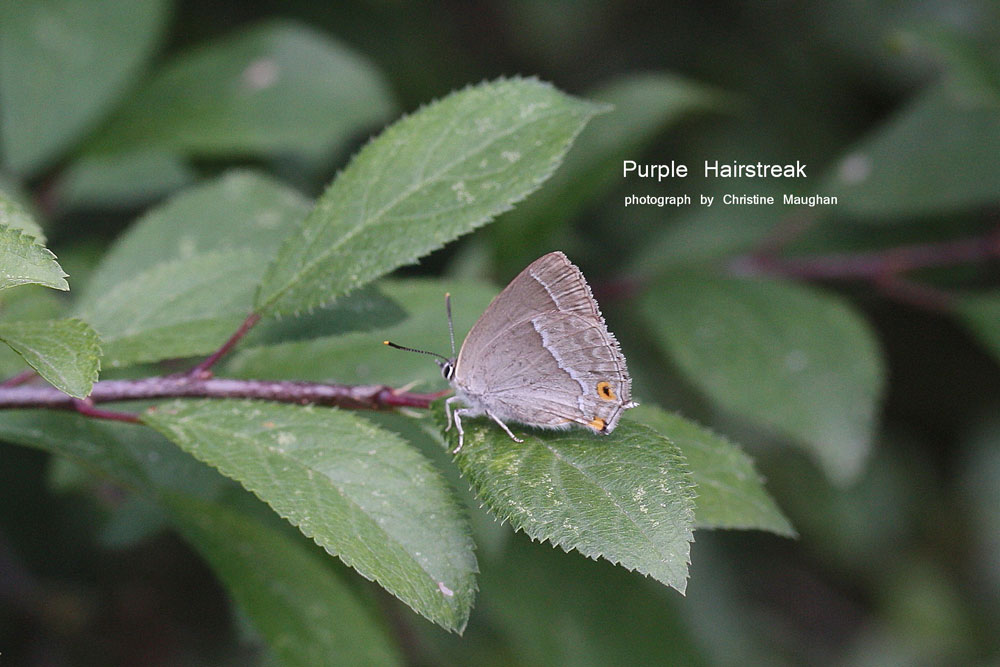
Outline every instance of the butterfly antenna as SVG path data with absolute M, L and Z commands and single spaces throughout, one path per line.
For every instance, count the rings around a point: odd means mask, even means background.
M 425 354 L 437 357 L 438 359 L 443 360 L 446 364 L 449 360 L 447 358 L 440 354 L 429 351 L 406 347 L 398 345 L 387 340 L 383 341 L 383 344 L 390 347 L 401 350 Z
M 445 294 L 447 316 L 450 338 L 452 353 L 452 357 L 454 358 L 456 354 L 454 332 L 451 307 L 450 292 Z

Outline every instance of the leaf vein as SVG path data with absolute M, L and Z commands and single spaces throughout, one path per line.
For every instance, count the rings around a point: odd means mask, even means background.
M 390 210 L 426 185 L 423 181 L 415 181 L 382 207 L 374 212 L 370 218 L 358 221 L 332 244 L 304 264 L 278 289 L 273 291 L 270 300 L 262 306 L 267 308 L 277 301 L 316 266 L 326 261 L 337 252 L 339 248 L 370 226 L 378 224 L 379 220 Z M 504 131 L 486 140 L 441 168 L 432 178 L 439 178 L 456 165 L 469 159 L 485 150 L 489 146 L 530 124 L 541 121 L 564 112 L 556 110 L 546 114 L 540 114 L 522 122 L 511 126 Z

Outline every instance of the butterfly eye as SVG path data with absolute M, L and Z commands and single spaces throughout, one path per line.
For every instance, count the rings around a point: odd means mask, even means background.
M 453 380 L 454 374 L 454 365 L 451 361 L 441 364 L 442 374 L 445 379 L 449 381 Z
M 617 398 L 609 382 L 605 381 L 601 381 L 596 386 L 598 394 L 600 397 L 606 400 L 614 400 Z

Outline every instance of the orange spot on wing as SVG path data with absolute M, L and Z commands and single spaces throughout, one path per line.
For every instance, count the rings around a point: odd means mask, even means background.
M 610 383 L 606 381 L 602 381 L 597 383 L 596 387 L 598 395 L 605 400 L 616 400 L 616 396 Z

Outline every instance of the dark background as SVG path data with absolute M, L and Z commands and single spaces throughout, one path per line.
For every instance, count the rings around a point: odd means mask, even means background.
M 667 361 L 642 347 L 648 338 L 627 297 L 631 262 L 674 223 L 674 211 L 624 211 L 619 201 L 628 188 L 619 182 L 598 202 L 541 234 L 504 224 L 488 227 L 430 257 L 407 274 L 436 274 L 472 264 L 474 274 L 502 283 L 524 266 L 517 248 L 563 247 L 588 275 L 608 316 L 618 327 L 646 396 L 728 433 L 751 451 L 778 502 L 801 535 L 797 541 L 754 532 L 697 531 L 687 597 L 640 577 L 512 535 L 502 560 L 482 562 L 481 593 L 464 640 L 436 630 L 373 589 L 359 585 L 380 604 L 406 655 L 417 664 L 641 664 L 666 660 L 685 663 L 988 664 L 1000 655 L 995 623 L 1000 611 L 1000 418 L 1000 364 L 949 314 L 894 299 L 862 281 L 828 284 L 857 305 L 877 331 L 889 378 L 872 455 L 858 480 L 833 484 L 801 450 L 717 414 Z M 336 38 L 377 64 L 405 112 L 466 85 L 504 75 L 535 75 L 576 96 L 625 73 L 671 72 L 732 95 L 732 109 L 684 117 L 628 158 L 700 164 L 701 160 L 806 161 L 817 175 L 835 164 L 922 90 L 957 71 L 939 34 L 971 44 L 995 60 L 1000 17 L 994 2 L 851 3 L 833 2 L 325 2 L 298 0 L 289 2 L 177 3 L 156 62 L 266 17 L 294 18 Z M 170 531 L 157 531 L 138 541 L 101 532 L 109 514 L 128 502 L 111 484 L 62 482 L 46 454 L 5 445 L 0 453 L 0 660 L 45 664 L 242 664 L 261 658 L 260 645 L 205 565 Z M 896 224 L 872 225 L 831 212 L 805 250 L 873 250 L 990 232 L 1000 219 L 995 205 L 897 218 Z M 60 212 L 46 224 L 51 246 L 73 275 L 85 275 L 104 247 L 142 210 L 127 207 Z M 279 159 L 199 159 L 195 166 L 205 177 L 236 164 L 256 165 L 316 196 L 365 137 L 321 164 Z M 998 284 L 995 260 L 921 275 L 940 288 L 990 288 Z M 25 188 L 37 198 L 60 172 L 60 164 L 27 180 Z M 788 211 L 778 210 L 773 224 L 787 223 Z

